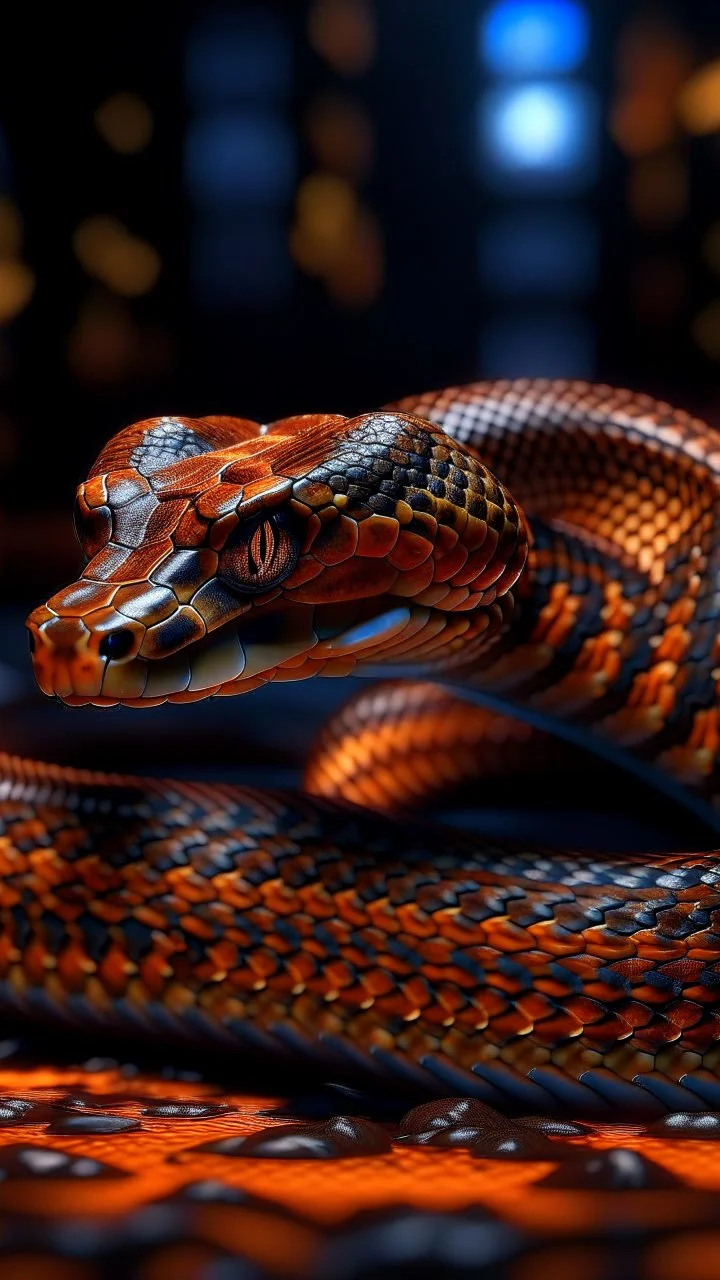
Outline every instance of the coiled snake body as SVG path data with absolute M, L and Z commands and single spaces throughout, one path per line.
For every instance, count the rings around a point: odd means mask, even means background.
M 50 1018 L 170 1032 L 407 1075 L 429 1085 L 537 1107 L 632 1104 L 649 1092 L 667 1107 L 719 1104 L 720 863 L 716 854 L 586 856 L 498 845 L 339 801 L 388 810 L 437 792 L 446 780 L 470 775 L 479 757 L 494 768 L 538 726 L 562 731 L 664 783 L 710 824 L 718 827 L 718 604 L 720 435 L 680 412 L 632 393 L 575 383 L 521 382 L 478 385 L 411 398 L 351 420 L 333 414 L 292 418 L 265 427 L 232 418 L 154 419 L 128 428 L 107 445 L 78 494 L 75 524 L 88 561 L 81 577 L 28 619 L 40 687 L 68 703 L 142 706 L 243 693 L 269 681 L 401 668 L 418 679 L 365 688 L 324 735 L 308 767 L 308 796 L 95 775 L 5 759 L 0 866 L 0 997 L 4 1005 Z M 526 725 L 512 729 L 498 707 L 517 708 Z

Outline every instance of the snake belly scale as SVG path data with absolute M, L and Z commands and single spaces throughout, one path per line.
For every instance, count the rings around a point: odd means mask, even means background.
M 362 692 L 329 728 L 309 763 L 305 796 L 97 775 L 7 758 L 3 761 L 0 858 L 0 1003 L 44 1018 L 170 1033 L 378 1071 L 534 1108 L 653 1105 L 702 1107 L 719 1105 L 720 864 L 717 854 L 582 855 L 496 844 L 386 812 L 442 790 L 437 782 L 483 753 L 495 763 L 536 731 L 555 727 L 657 780 L 718 828 L 718 486 L 720 435 L 682 412 L 633 393 L 579 383 L 525 381 L 474 385 L 406 399 L 354 419 L 316 413 L 262 426 L 226 417 L 153 419 L 128 428 L 109 442 L 77 494 L 76 527 L 87 560 L 79 580 L 56 594 L 27 620 L 40 688 L 69 704 L 141 707 L 250 692 L 266 682 L 397 670 L 415 678 Z M 510 729 L 501 709 L 516 709 L 526 725 Z

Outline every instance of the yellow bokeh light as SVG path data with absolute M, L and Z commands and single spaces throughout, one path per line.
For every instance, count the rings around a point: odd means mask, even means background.
M 720 361 L 720 300 L 715 300 L 702 310 L 695 319 L 692 326 L 692 334 L 695 341 L 710 358 L 716 361 Z
M 127 92 L 121 92 L 111 96 L 96 109 L 94 116 L 95 127 L 103 139 L 113 150 L 126 155 L 135 154 L 145 149 L 151 139 L 153 131 L 153 117 L 147 105 L 138 95 Z
M 351 186 L 340 178 L 326 174 L 313 174 L 303 181 L 297 193 L 297 219 L 291 235 L 291 250 L 296 263 L 308 273 L 321 275 L 329 269 L 342 252 L 352 230 L 357 211 L 357 198 Z
M 85 220 L 77 229 L 73 238 L 73 247 L 79 261 L 86 272 L 117 293 L 130 298 L 148 293 L 155 286 L 161 270 L 161 260 L 156 250 L 147 242 L 133 235 L 117 219 L 106 216 L 97 216 Z
M 682 123 L 689 132 L 695 134 L 707 134 L 720 130 L 720 58 L 701 68 L 695 73 L 683 88 L 678 101 L 678 110 Z
M 7 260 L 0 260 L 0 324 L 7 323 L 16 317 L 25 307 L 32 296 L 35 285 L 35 278 L 33 272 L 22 262 Z
M 381 237 L 376 218 L 359 204 L 355 191 L 349 183 L 333 175 L 317 173 L 305 179 L 298 190 L 296 220 L 291 232 L 290 245 L 294 260 L 306 273 L 320 277 L 331 295 L 344 306 L 369 306 L 380 295 L 383 279 L 383 257 Z

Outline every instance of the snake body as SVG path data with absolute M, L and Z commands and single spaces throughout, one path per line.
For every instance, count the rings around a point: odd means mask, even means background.
M 407 680 L 363 690 L 327 732 L 310 762 L 305 796 L 91 774 L 10 759 L 3 760 L 0 859 L 0 1002 L 35 1016 L 195 1037 L 245 1049 L 298 1054 L 535 1108 L 627 1108 L 652 1098 L 670 1107 L 719 1105 L 720 861 L 717 854 L 579 855 L 484 841 L 385 811 L 434 793 L 482 760 L 492 768 L 539 731 L 555 730 L 656 780 L 718 828 L 718 612 L 720 434 L 683 413 L 633 393 L 575 383 L 486 383 L 407 399 L 355 419 L 315 414 L 261 426 L 230 418 L 148 420 L 114 437 L 77 493 L 76 523 L 87 561 L 81 577 L 28 619 L 40 687 L 68 703 L 139 706 L 248 692 L 267 681 L 398 670 Z M 524 722 L 510 729 L 507 708 Z

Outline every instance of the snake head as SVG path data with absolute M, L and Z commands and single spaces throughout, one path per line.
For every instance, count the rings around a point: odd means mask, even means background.
M 498 634 L 512 606 L 512 590 L 527 556 L 527 530 L 521 510 L 479 459 L 431 424 L 406 413 L 381 411 L 350 419 L 337 415 L 304 415 L 262 427 L 250 421 L 218 417 L 150 419 L 123 430 L 108 443 L 76 495 L 75 526 L 87 562 L 79 579 L 33 612 L 28 620 L 35 673 L 42 690 L 71 704 L 143 706 L 245 692 L 274 679 L 303 679 L 316 674 L 344 675 L 363 665 L 413 661 L 419 670 L 464 663 Z

